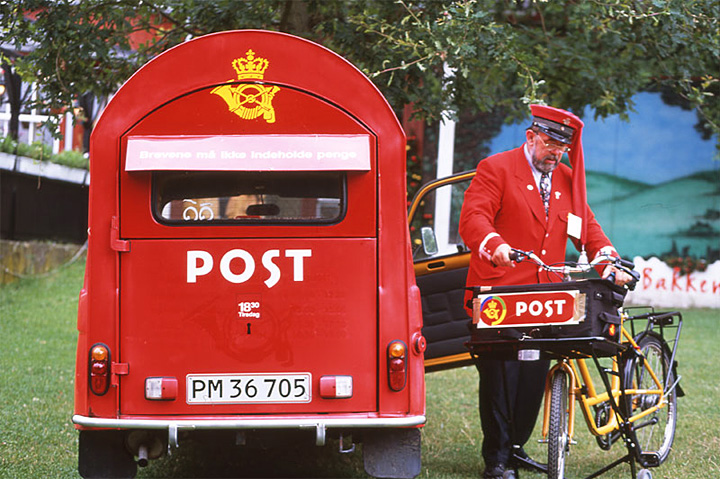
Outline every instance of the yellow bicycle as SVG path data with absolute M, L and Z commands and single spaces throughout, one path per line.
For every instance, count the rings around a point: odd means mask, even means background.
M 530 260 L 549 273 L 561 275 L 564 282 L 534 285 L 482 288 L 473 288 L 473 333 L 467 345 L 475 358 L 489 357 L 524 360 L 551 359 L 556 361 L 547 374 L 542 435 L 548 446 L 547 474 L 549 479 L 564 479 L 566 457 L 574 441 L 575 425 L 575 404 L 579 406 L 589 430 L 595 437 L 600 448 L 607 451 L 618 440 L 625 445 L 628 453 L 585 478 L 595 478 L 621 464 L 629 463 L 633 479 L 652 479 L 650 468 L 657 467 L 666 460 L 672 448 L 677 420 L 677 397 L 683 395 L 677 370 L 676 352 L 682 326 L 682 315 L 678 312 L 657 312 L 649 308 L 637 315 L 622 307 L 626 291 L 606 280 L 596 279 L 569 280 L 569 274 L 588 271 L 597 266 L 612 264 L 639 279 L 630 262 L 606 256 L 597 257 L 593 262 L 547 265 L 532 252 L 514 250 L 514 261 Z M 593 363 L 597 372 L 591 373 Z

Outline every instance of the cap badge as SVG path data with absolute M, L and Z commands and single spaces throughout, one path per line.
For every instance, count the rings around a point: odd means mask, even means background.
M 567 126 L 568 125 L 570 125 L 571 120 L 569 119 L 571 118 L 564 118 L 563 120 L 563 124 Z

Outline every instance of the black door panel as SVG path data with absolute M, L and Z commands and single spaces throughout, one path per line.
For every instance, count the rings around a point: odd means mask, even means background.
M 469 340 L 471 319 L 463 307 L 465 285 L 470 254 L 458 234 L 459 218 L 465 191 L 474 175 L 474 171 L 461 173 L 429 183 L 420 189 L 410 208 L 409 220 L 415 265 L 416 281 L 421 293 L 423 321 L 423 335 L 427 341 L 427 348 L 425 352 L 425 366 L 426 372 L 453 368 L 473 364 L 464 343 Z

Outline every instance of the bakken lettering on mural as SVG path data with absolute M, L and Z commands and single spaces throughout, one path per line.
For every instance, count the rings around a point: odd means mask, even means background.
M 642 269 L 642 289 L 646 290 L 651 289 L 666 291 L 672 291 L 693 292 L 717 294 L 720 293 L 720 281 L 708 279 L 696 279 L 693 274 L 681 276 L 679 270 L 674 270 L 671 277 L 664 275 L 655 273 L 652 267 L 647 267 Z
M 703 307 L 720 308 L 720 260 L 708 265 L 706 271 L 698 271 L 688 274 L 682 274 L 678 268 L 673 268 L 654 256 L 647 260 L 640 257 L 634 257 L 635 269 L 641 273 L 641 279 L 634 291 L 630 291 L 626 299 L 627 304 L 639 306 L 669 307 L 678 308 Z

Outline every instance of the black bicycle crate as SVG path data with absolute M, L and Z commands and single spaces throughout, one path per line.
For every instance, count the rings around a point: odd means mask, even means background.
M 546 339 L 555 338 L 602 338 L 613 341 L 619 341 L 621 320 L 617 309 L 622 306 L 626 292 L 624 288 L 602 279 L 585 279 L 567 282 L 491 287 L 473 287 L 473 321 L 471 332 L 471 343 L 524 338 Z

